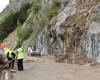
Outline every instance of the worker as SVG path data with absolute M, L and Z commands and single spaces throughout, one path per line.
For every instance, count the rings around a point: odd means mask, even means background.
M 23 65 L 24 53 L 22 48 L 19 48 L 17 51 L 17 63 L 18 71 L 23 71 Z
M 15 53 L 10 50 L 8 50 L 7 52 L 6 50 L 6 55 L 8 59 L 9 63 L 8 61 L 9 65 L 9 69 L 13 69 L 14 67 L 15 59 L 15 55 L 16 57 Z

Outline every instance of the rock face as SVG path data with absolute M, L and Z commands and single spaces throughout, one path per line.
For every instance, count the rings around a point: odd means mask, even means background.
M 39 53 L 41 53 L 43 55 L 53 54 L 54 55 L 66 55 L 68 59 L 68 61 L 71 61 L 71 63 L 79 63 L 81 64 L 79 61 L 83 62 L 81 63 L 83 64 L 85 61 L 84 57 L 85 57 L 86 54 L 88 58 L 92 58 L 96 60 L 99 64 L 100 60 L 100 53 L 99 55 L 100 50 L 99 46 L 100 42 L 99 38 L 100 36 L 100 0 L 69 0 L 68 5 L 64 6 L 64 1 L 66 1 L 68 0 L 60 0 L 62 8 L 61 6 L 61 10 L 58 15 L 54 17 L 51 21 L 48 21 L 50 24 L 43 27 L 44 28 L 42 32 L 39 32 L 34 35 L 36 35 L 35 40 L 34 47 L 35 45 L 37 50 L 38 48 Z M 31 2 L 33 0 L 10 0 L 10 4 L 8 6 L 11 10 L 16 11 L 18 10 L 24 5 Z M 53 1 L 51 0 L 42 0 L 40 13 L 43 13 L 44 17 L 46 17 L 44 11 L 46 12 L 45 9 L 49 9 L 52 4 Z M 33 29 L 38 29 L 38 28 L 34 23 L 33 27 L 34 25 Z M 32 17 L 35 19 L 36 16 L 32 15 L 31 17 Z M 39 19 L 41 15 L 37 15 Z M 27 24 L 27 28 L 29 24 L 28 25 L 26 22 L 25 26 Z M 35 21 L 37 20 L 33 20 L 33 24 Z M 26 27 L 26 26 L 24 27 L 25 29 Z
M 85 48 L 87 56 L 90 58 L 96 59 L 97 62 L 100 63 L 100 16 L 99 18 L 100 14 L 100 3 L 95 7 L 93 9 L 93 11 L 92 9 L 90 13 L 91 15 L 91 21 L 89 25 L 89 28 L 87 32 L 86 41 L 86 48 Z
M 65 32 L 64 29 L 59 27 L 64 21 L 65 23 L 66 18 L 74 14 L 76 10 L 76 6 L 75 8 L 76 4 L 75 0 L 71 0 L 68 5 L 57 17 L 57 24 L 56 22 L 55 26 L 48 26 L 51 27 L 43 31 L 44 32 L 41 36 L 41 33 L 40 35 L 37 39 L 39 40 L 35 40 L 38 42 L 36 42 L 38 47 L 40 47 L 39 51 L 40 51 L 41 54 L 46 55 L 47 53 L 50 54 L 55 54 L 53 55 L 57 54 L 61 54 L 60 53 L 64 54 L 64 37 L 62 36 L 64 33 Z M 41 42 L 42 40 L 42 44 Z
M 100 17 L 99 19 L 100 13 L 100 6 L 99 0 L 70 0 L 69 4 L 68 4 L 62 12 L 58 14 L 58 16 L 56 18 L 56 22 L 52 23 L 54 24 L 51 23 L 51 27 L 50 25 L 44 32 L 43 30 L 43 34 L 39 34 L 39 36 L 37 41 L 37 43 L 39 39 L 39 41 L 40 47 L 41 45 L 41 50 L 40 52 L 44 54 L 46 53 L 59 54 L 59 52 L 62 56 L 63 54 L 68 56 L 69 60 L 73 63 L 78 63 L 83 64 L 85 61 L 86 60 L 82 57 L 87 57 L 83 55 L 87 55 L 88 58 L 92 58 L 96 60 L 98 62 L 100 62 L 100 56 L 99 51 L 100 53 L 99 43 L 100 21 Z M 81 61 L 82 63 L 78 62 Z M 41 38 L 41 39 L 39 38 L 40 36 Z M 42 44 L 41 42 L 42 40 Z
M 10 0 L 9 2 L 9 6 L 11 10 L 16 11 L 20 10 L 21 7 L 26 4 L 32 1 L 33 0 Z
M 55 28 L 60 26 L 61 24 L 65 22 L 66 18 L 67 18 L 72 15 L 76 13 L 76 0 L 70 0 L 70 1 L 66 8 L 57 16 L 58 20 L 55 26 Z

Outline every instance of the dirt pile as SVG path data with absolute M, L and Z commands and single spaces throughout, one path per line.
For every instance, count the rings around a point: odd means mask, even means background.
M 65 30 L 64 36 L 63 34 L 64 38 L 64 43 L 66 54 L 67 57 L 64 57 L 68 59 L 67 62 L 70 63 L 85 64 L 87 62 L 88 62 L 85 53 L 84 55 L 84 51 L 82 50 L 84 38 L 88 28 L 89 28 L 89 25 L 88 25 L 91 20 L 90 15 L 91 17 L 91 13 L 90 12 L 93 8 L 94 7 L 100 2 L 99 0 L 76 0 L 77 4 L 76 9 L 76 13 L 71 16 L 70 15 L 67 19 L 66 17 L 66 21 L 59 27 L 62 28 Z M 59 63 L 62 58 L 59 58 L 58 61 Z

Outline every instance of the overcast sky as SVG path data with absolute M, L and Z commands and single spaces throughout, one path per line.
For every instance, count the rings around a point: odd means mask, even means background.
M 7 4 L 8 6 L 9 1 L 10 0 L 0 0 L 0 13 L 6 6 Z

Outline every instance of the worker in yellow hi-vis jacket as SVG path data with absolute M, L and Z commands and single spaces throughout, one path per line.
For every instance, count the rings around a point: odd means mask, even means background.
M 24 52 L 22 48 L 19 48 L 17 51 L 17 61 L 18 71 L 23 71 L 23 62 L 24 56 Z
M 11 50 L 7 50 L 9 51 L 6 51 L 6 55 L 8 59 L 9 63 L 8 61 L 9 65 L 9 69 L 13 69 L 14 68 L 15 58 L 15 52 L 14 54 Z

